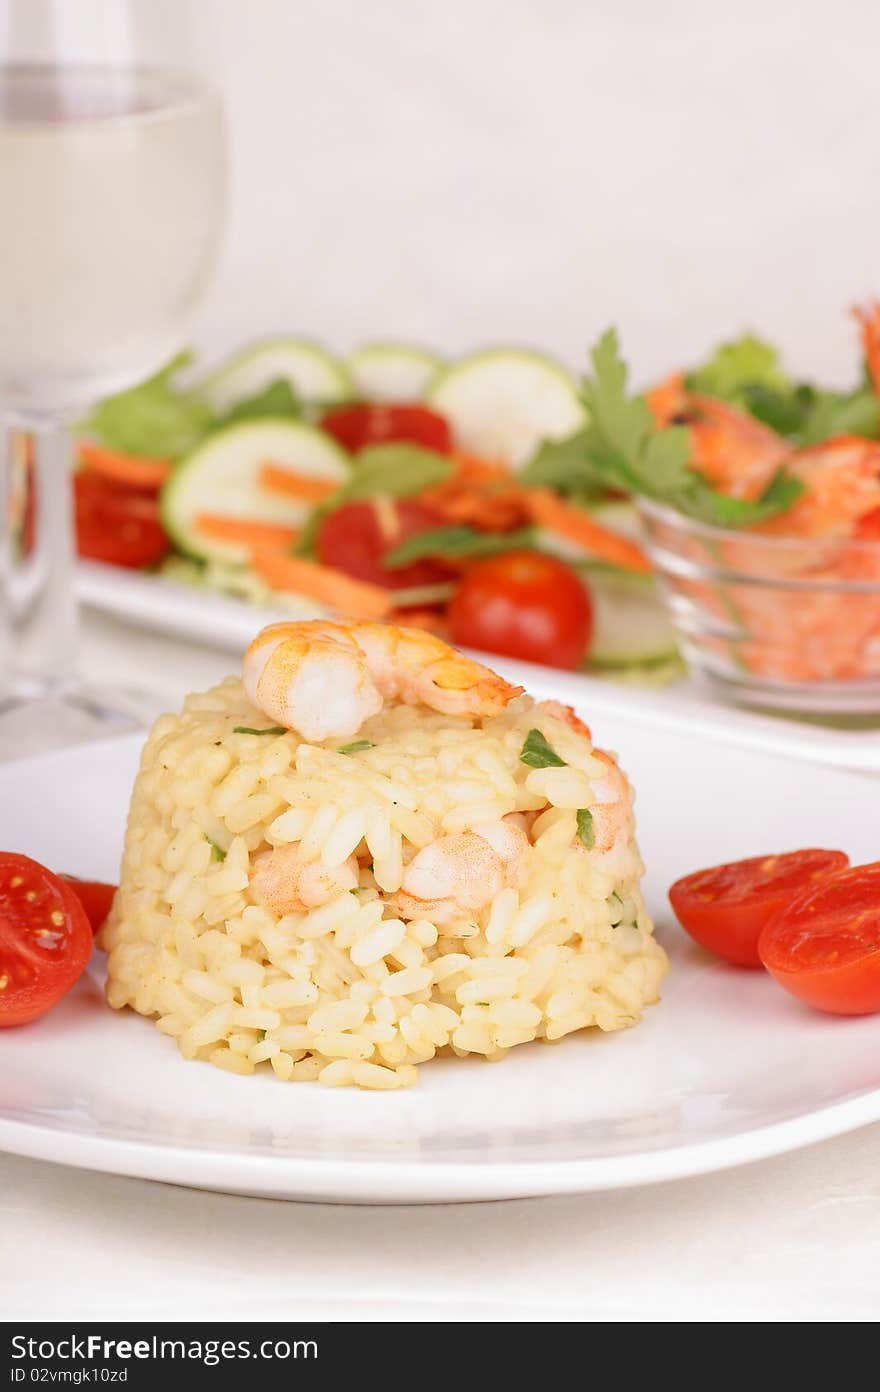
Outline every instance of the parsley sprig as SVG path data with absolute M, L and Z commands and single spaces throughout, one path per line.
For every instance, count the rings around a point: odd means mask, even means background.
M 591 353 L 592 373 L 584 380 L 582 394 L 590 416 L 589 424 L 569 441 L 544 446 L 520 475 L 523 483 L 564 486 L 566 491 L 585 492 L 598 488 L 617 489 L 656 500 L 705 523 L 721 527 L 752 526 L 788 509 L 802 492 L 802 485 L 780 468 L 757 501 L 734 498 L 715 490 L 700 472 L 690 466 L 691 442 L 688 428 L 679 424 L 657 429 L 644 397 L 627 393 L 627 366 L 620 354 L 616 330 L 608 329 Z
M 530 527 L 519 528 L 507 533 L 481 532 L 467 524 L 444 526 L 418 533 L 399 543 L 382 558 L 382 566 L 392 570 L 408 565 L 425 557 L 460 557 L 474 559 L 497 555 L 508 551 L 534 546 L 534 529 Z

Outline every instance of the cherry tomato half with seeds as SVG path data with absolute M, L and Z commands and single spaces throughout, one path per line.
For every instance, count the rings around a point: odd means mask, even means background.
M 170 544 L 159 518 L 158 504 L 154 494 L 87 471 L 74 474 L 74 494 L 77 552 L 82 557 L 126 568 L 139 568 L 157 563 L 169 552 Z
M 450 453 L 453 445 L 451 430 L 444 417 L 423 406 L 403 404 L 393 405 L 359 403 L 328 411 L 320 422 L 321 428 L 331 435 L 350 453 L 355 454 L 368 447 L 388 443 L 409 442 L 443 454 Z
M 444 525 L 445 519 L 438 511 L 414 499 L 397 500 L 382 498 L 344 504 L 329 514 L 322 523 L 316 541 L 318 560 L 356 578 L 392 589 L 428 586 L 449 580 L 455 572 L 440 559 L 426 558 L 406 566 L 392 569 L 385 566 L 383 560 L 394 548 L 412 537 Z
M 586 655 L 593 627 L 592 603 L 578 575 L 561 561 L 534 551 L 518 550 L 478 562 L 468 569 L 452 600 L 448 614 L 453 643 L 546 665 L 570 669 L 578 667 Z
M 669 890 L 669 899 L 682 927 L 703 947 L 727 961 L 743 967 L 760 967 L 762 963 L 758 948 L 759 937 L 767 922 L 796 895 L 820 883 L 850 863 L 844 852 L 818 849 L 807 849 L 782 854 L 754 857 L 701 870 L 676 881 Z
M 62 998 L 86 968 L 92 948 L 92 932 L 87 915 L 71 886 L 40 864 L 23 855 L 0 852 L 0 1028 L 22 1024 L 38 1019 Z
M 782 987 L 819 1011 L 843 1015 L 859 1015 L 880 1012 L 880 862 L 842 870 L 790 900 L 766 925 L 759 939 L 759 953 L 764 966 Z

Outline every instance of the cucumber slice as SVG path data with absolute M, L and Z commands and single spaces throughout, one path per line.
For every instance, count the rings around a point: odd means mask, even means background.
M 572 377 L 552 359 L 538 352 L 500 347 L 470 355 L 442 369 L 428 389 L 426 401 L 448 419 L 460 449 L 506 463 L 516 470 L 528 462 L 544 439 L 564 439 L 579 430 L 587 416 Z
M 328 403 L 349 399 L 353 393 L 353 384 L 347 369 L 319 344 L 305 339 L 270 338 L 251 344 L 221 364 L 195 387 L 218 414 L 227 411 L 239 401 L 261 391 L 279 378 L 289 381 L 298 398 L 302 401 Z
M 594 606 L 594 632 L 588 656 L 590 663 L 603 666 L 622 666 L 676 658 L 677 648 L 674 631 L 653 577 L 611 570 L 590 572 L 587 581 Z
M 338 485 L 349 478 L 348 456 L 329 436 L 312 426 L 284 419 L 237 423 L 216 432 L 180 462 L 161 492 L 160 505 L 163 524 L 179 550 L 197 559 L 248 560 L 247 546 L 203 536 L 195 524 L 200 513 L 214 513 L 242 521 L 256 521 L 299 527 L 311 509 L 310 504 L 260 488 L 259 468 L 269 461 Z
M 422 400 L 429 383 L 437 374 L 442 365 L 441 359 L 427 350 L 415 346 L 385 342 L 375 342 L 362 345 L 349 356 L 346 365 L 353 381 L 356 394 L 365 400 L 379 402 L 417 402 Z

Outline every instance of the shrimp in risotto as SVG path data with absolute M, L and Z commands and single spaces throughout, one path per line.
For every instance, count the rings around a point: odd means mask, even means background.
M 267 716 L 308 739 L 343 738 L 356 734 L 366 719 L 377 714 L 388 700 L 418 705 L 446 714 L 495 715 L 523 691 L 434 636 L 421 630 L 378 623 L 338 623 L 316 620 L 273 624 L 263 630 L 251 644 L 244 657 L 243 680 L 248 696 Z

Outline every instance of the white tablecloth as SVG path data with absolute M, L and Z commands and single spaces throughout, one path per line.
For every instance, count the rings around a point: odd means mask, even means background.
M 664 1320 L 872 1320 L 880 1316 L 880 1126 L 788 1156 L 709 1177 L 616 1193 L 470 1206 L 375 1208 L 293 1204 L 204 1193 L 0 1156 L 0 1225 L 6 1257 L 0 1270 L 0 1316 L 4 1319 L 193 1319 Z M 83 669 L 94 680 L 120 680 L 160 690 L 166 701 L 229 670 L 229 658 L 89 618 L 84 636 Z

